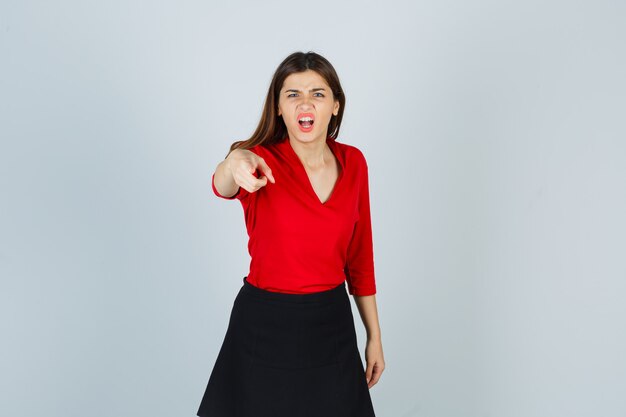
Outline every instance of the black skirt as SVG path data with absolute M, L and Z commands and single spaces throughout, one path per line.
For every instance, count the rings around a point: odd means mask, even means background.
M 243 284 L 234 301 L 227 330 L 196 416 L 219 417 L 375 417 L 362 359 L 359 352 L 351 306 L 345 282 L 330 290 L 306 294 L 293 294 L 268 291 L 252 285 L 243 277 Z

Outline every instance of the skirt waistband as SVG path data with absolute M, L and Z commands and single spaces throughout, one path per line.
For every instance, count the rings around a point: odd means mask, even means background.
M 345 281 L 331 289 L 318 292 L 302 294 L 285 293 L 273 291 L 269 291 L 255 286 L 250 283 L 246 280 L 247 276 L 243 276 L 243 285 L 241 289 L 244 293 L 257 297 L 269 300 L 298 303 L 321 302 L 335 300 L 347 296 L 345 284 Z

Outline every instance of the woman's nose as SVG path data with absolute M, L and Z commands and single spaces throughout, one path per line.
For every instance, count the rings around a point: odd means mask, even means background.
M 300 107 L 306 108 L 310 108 L 312 106 L 311 101 L 311 99 L 307 97 L 303 97 L 300 103 Z

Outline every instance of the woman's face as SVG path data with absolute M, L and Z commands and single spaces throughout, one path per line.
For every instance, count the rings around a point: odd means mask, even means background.
M 278 115 L 282 116 L 290 137 L 305 142 L 310 142 L 318 140 L 325 142 L 329 123 L 332 115 L 338 115 L 339 102 L 334 99 L 331 89 L 321 75 L 311 69 L 306 71 L 292 74 L 286 78 L 280 91 L 278 107 Z M 307 122 L 307 117 L 312 120 Z

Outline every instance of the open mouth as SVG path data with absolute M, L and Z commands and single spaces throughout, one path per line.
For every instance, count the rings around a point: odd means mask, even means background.
M 314 120 L 314 115 L 310 113 L 299 114 L 298 120 L 301 130 L 305 131 L 309 131 L 312 129 L 315 119 Z

